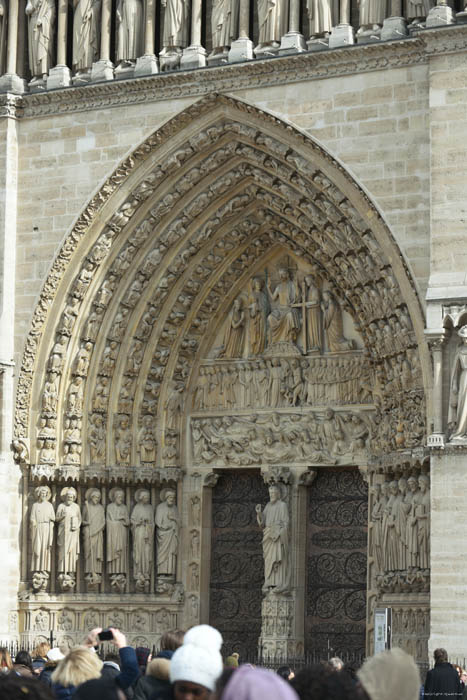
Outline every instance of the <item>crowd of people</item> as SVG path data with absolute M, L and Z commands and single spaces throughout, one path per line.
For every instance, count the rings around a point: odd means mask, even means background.
M 47 643 L 40 644 L 33 657 L 26 651 L 18 651 L 13 662 L 7 649 L 0 647 L 0 700 L 394 700 L 467 700 L 467 673 L 461 668 L 449 663 L 445 649 L 435 649 L 433 669 L 428 672 L 422 686 L 419 670 L 413 658 L 401 649 L 395 648 L 368 658 L 358 670 L 336 657 L 299 670 L 283 666 L 275 671 L 240 663 L 238 652 L 223 659 L 221 655 L 222 635 L 210 625 L 198 625 L 185 632 L 178 630 L 164 634 L 161 640 L 161 650 L 152 656 L 149 649 L 129 646 L 123 632 L 113 628 L 107 631 L 97 628 L 91 631 L 82 645 L 71 649 L 66 655 L 57 647 L 51 649 Z M 109 638 L 116 650 L 100 659 L 99 648 L 102 639 Z

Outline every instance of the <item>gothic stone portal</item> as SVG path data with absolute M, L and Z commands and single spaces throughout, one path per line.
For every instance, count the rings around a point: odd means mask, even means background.
M 305 636 L 306 651 L 326 658 L 328 654 L 337 655 L 349 653 L 365 654 L 366 579 L 367 567 L 367 511 L 368 489 L 358 469 L 339 469 L 325 468 L 319 470 L 318 475 L 309 490 L 307 534 L 307 590 Z
M 221 631 L 224 641 L 224 653 L 229 654 L 235 651 L 239 653 L 243 661 L 256 655 L 258 642 L 261 631 L 261 605 L 262 597 L 261 588 L 263 581 L 262 535 L 256 521 L 255 504 L 265 504 L 267 500 L 267 489 L 259 472 L 254 471 L 244 472 L 223 472 L 213 492 L 212 507 L 212 557 L 210 585 L 210 623 Z

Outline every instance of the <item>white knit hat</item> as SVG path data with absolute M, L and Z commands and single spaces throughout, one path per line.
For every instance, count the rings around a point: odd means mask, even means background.
M 213 691 L 215 687 L 216 681 L 223 671 L 223 663 L 220 651 L 222 644 L 222 636 L 217 630 L 208 625 L 199 625 L 190 629 L 185 635 L 183 644 L 173 654 L 170 664 L 170 681 L 173 683 L 177 681 L 186 681 L 198 684 Z
M 382 652 L 373 657 L 367 659 L 357 674 L 360 681 L 371 700 L 418 700 L 421 682 L 418 668 L 413 658 L 401 649 L 396 647 L 390 650 Z

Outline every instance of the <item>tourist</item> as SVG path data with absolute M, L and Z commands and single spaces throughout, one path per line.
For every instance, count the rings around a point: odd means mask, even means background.
M 170 659 L 175 651 L 183 644 L 185 632 L 182 630 L 177 629 L 175 630 L 167 631 L 162 636 L 160 642 L 160 651 L 156 655 L 157 657 Z
M 272 700 L 298 700 L 297 694 L 290 684 L 274 672 L 264 669 L 257 669 L 242 665 L 239 669 L 234 671 L 224 690 L 220 696 L 221 700 L 265 700 L 269 698 Z
M 40 673 L 45 666 L 47 660 L 46 656 L 51 647 L 48 642 L 40 642 L 36 647 L 34 651 L 32 656 L 33 660 L 33 670 L 36 675 L 40 675 Z
M 443 648 L 439 648 L 434 651 L 435 665 L 433 669 L 429 670 L 427 674 L 424 689 L 424 696 L 429 700 L 455 700 L 462 698 L 462 687 L 458 672 L 455 669 L 448 661 L 447 651 Z
M 110 679 L 106 678 L 100 678 L 87 681 L 81 685 L 73 696 L 73 700 L 126 700 L 124 692 Z
M 22 650 L 16 654 L 13 669 L 16 674 L 21 676 L 32 677 L 34 676 L 34 674 L 31 655 L 28 651 Z
M 139 646 L 135 649 L 137 660 L 138 665 L 141 675 L 145 675 L 147 665 L 151 658 L 151 650 L 147 647 L 143 647 Z
M 238 668 L 239 664 L 239 653 L 235 652 L 225 658 L 224 666 L 230 668 Z
M 97 655 L 87 647 L 83 646 L 72 649 L 59 663 L 52 675 L 52 689 L 57 700 L 70 700 L 73 696 L 77 688 L 83 683 L 89 680 L 100 678 L 103 664 Z
M 170 660 L 163 658 L 154 658 L 148 664 L 146 670 L 146 674 L 138 680 L 134 693 L 134 700 L 147 700 L 167 698 L 170 699 L 172 695 L 170 680 Z
M 344 666 L 344 662 L 340 658 L 336 656 L 329 659 L 329 663 L 336 671 L 340 671 L 343 670 Z
M 356 688 L 347 674 L 340 672 L 336 672 L 335 668 L 327 661 L 324 663 L 319 663 L 303 669 L 299 671 L 291 682 L 292 686 L 301 700 L 359 700 L 359 696 Z
M 0 700 L 55 700 L 50 688 L 35 679 L 17 675 L 13 673 L 9 673 L 0 675 Z
M 13 666 L 10 654 L 8 650 L 4 647 L 0 647 L 0 673 L 8 673 L 12 670 Z
M 215 688 L 216 682 L 223 670 L 223 664 L 220 652 L 222 644 L 222 638 L 219 632 L 209 625 L 199 625 L 190 629 L 185 635 L 183 644 L 173 654 L 170 665 L 170 677 L 173 693 L 173 700 L 192 700 L 195 696 L 197 700 L 209 700 Z
M 400 648 L 394 648 L 367 659 L 357 674 L 359 680 L 370 700 L 418 700 L 420 693 L 420 674 L 413 658 Z
M 64 658 L 64 655 L 58 647 L 54 647 L 47 652 L 46 657 L 46 663 L 39 676 L 40 681 L 49 686 L 51 686 L 52 682 L 51 678 L 53 673 L 57 667 L 58 663 Z
M 277 670 L 277 674 L 282 678 L 289 681 L 292 680 L 295 676 L 295 674 L 291 667 L 287 666 L 280 666 Z

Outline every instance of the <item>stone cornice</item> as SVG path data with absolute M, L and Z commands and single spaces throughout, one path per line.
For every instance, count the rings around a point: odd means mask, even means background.
M 458 25 L 421 31 L 414 37 L 405 40 L 354 46 L 319 52 L 312 52 L 203 69 L 165 73 L 136 79 L 115 81 L 18 96 L 8 94 L 0 96 L 0 117 L 35 117 L 56 114 L 64 114 L 131 104 L 191 97 L 196 98 L 214 92 L 222 93 L 254 87 L 267 87 L 320 79 L 427 63 L 430 55 L 451 53 L 467 49 L 467 25 Z

